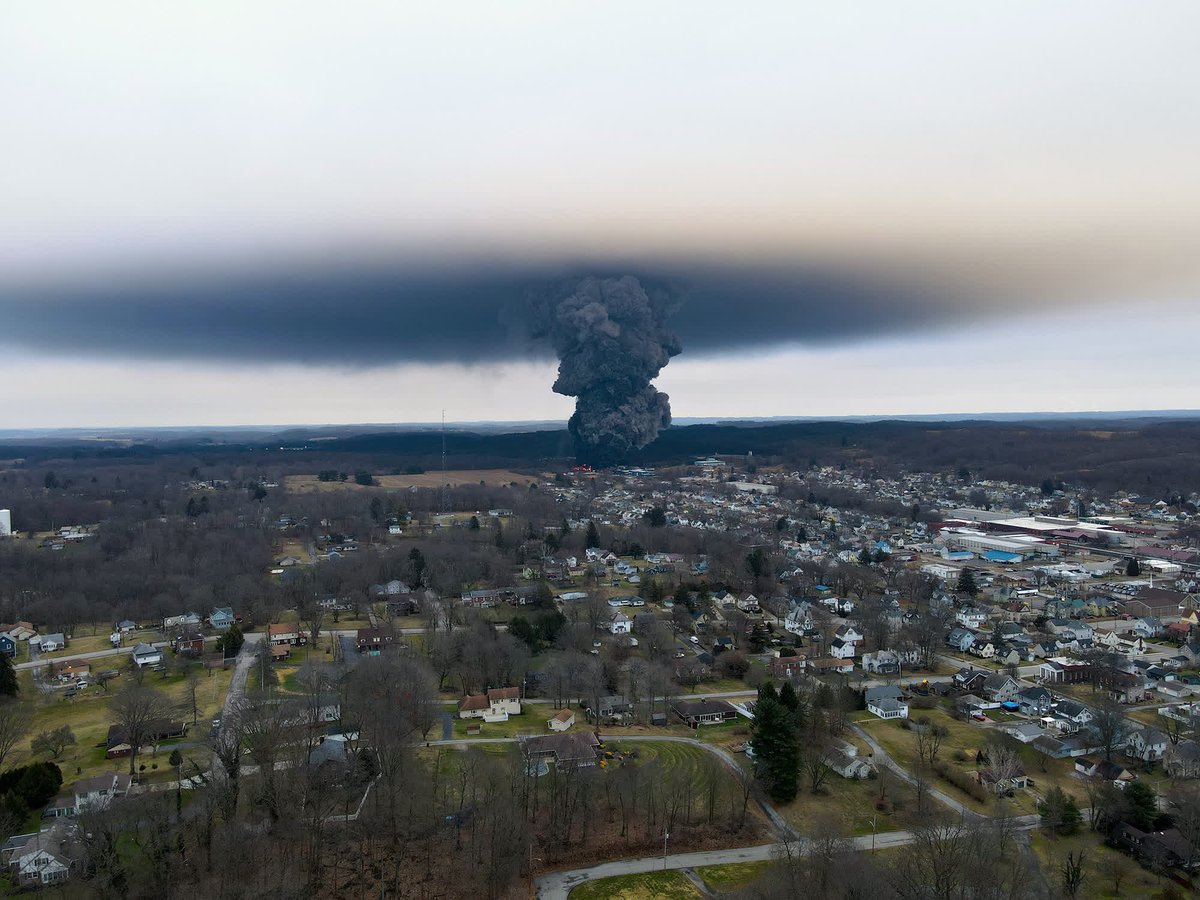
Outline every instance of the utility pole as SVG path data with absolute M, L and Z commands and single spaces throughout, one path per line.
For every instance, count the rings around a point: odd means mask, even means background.
M 664 872 L 667 868 L 667 845 L 669 837 L 669 833 L 664 828 L 664 845 L 663 858 L 664 862 L 663 866 Z

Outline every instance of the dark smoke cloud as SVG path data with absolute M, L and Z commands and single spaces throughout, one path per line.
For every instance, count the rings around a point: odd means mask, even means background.
M 668 395 L 655 389 L 650 382 L 681 349 L 679 340 L 667 327 L 667 318 L 677 305 L 668 290 L 652 285 L 648 290 L 633 276 L 615 278 L 586 278 L 564 292 L 544 292 L 532 300 L 533 336 L 549 340 L 560 360 L 554 392 L 577 398 L 576 409 L 568 424 L 581 460 L 598 465 L 609 465 L 653 441 L 661 427 L 669 426 L 671 417 Z
M 545 295 L 545 286 L 579 282 L 583 277 L 633 275 L 649 288 L 670 283 L 683 299 L 670 324 L 692 358 L 757 350 L 784 344 L 826 344 L 986 317 L 988 310 L 978 303 L 917 288 L 901 277 L 884 281 L 872 274 L 802 268 L 709 266 L 612 260 L 576 266 L 536 267 L 416 267 L 411 265 L 303 266 L 249 273 L 194 273 L 136 278 L 36 290 L 0 284 L 0 344 L 59 353 L 122 358 L 227 360 L 232 362 L 368 366 L 399 363 L 483 363 L 550 356 L 550 346 L 530 338 L 539 318 L 528 309 L 530 293 Z

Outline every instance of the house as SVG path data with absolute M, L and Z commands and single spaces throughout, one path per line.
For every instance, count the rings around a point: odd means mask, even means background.
M 227 630 L 236 623 L 236 618 L 231 607 L 225 607 L 223 608 L 214 608 L 211 612 L 208 621 L 211 627 L 218 630 Z
M 609 625 L 609 630 L 611 634 L 618 635 L 625 635 L 630 633 L 632 629 L 632 620 L 623 613 L 617 612 L 611 618 Z
M 989 659 L 995 656 L 995 648 L 991 641 L 986 639 L 982 640 L 977 640 L 967 649 L 971 654 L 984 659 Z
M 510 715 L 520 715 L 522 711 L 520 693 L 520 689 L 515 687 L 489 689 L 486 694 L 466 695 L 458 703 L 459 719 L 481 718 L 486 722 L 506 721 Z
M 909 709 L 907 703 L 900 700 L 884 698 L 867 702 L 867 710 L 881 719 L 908 719 Z
M 858 756 L 858 748 L 849 742 L 838 741 L 826 751 L 823 761 L 831 770 L 843 778 L 852 779 L 863 779 L 868 778 L 873 774 L 873 769 L 870 763 Z
M 760 602 L 756 596 L 752 594 L 748 594 L 745 598 L 737 601 L 737 608 L 743 612 L 752 613 L 757 613 L 761 612 Z
M 900 656 L 891 650 L 881 650 L 874 653 L 865 653 L 861 660 L 861 666 L 864 672 L 872 674 L 894 675 L 899 673 L 902 666 Z
M 15 874 L 17 883 L 26 888 L 46 887 L 67 882 L 83 857 L 83 849 L 80 843 L 77 824 L 64 819 L 53 823 L 32 834 L 12 836 L 4 847 L 8 868 Z
M 204 636 L 199 630 L 184 630 L 173 642 L 173 648 L 177 654 L 187 654 L 198 656 L 204 653 Z
M 1163 758 L 1163 770 L 1170 778 L 1181 779 L 1185 778 L 1192 779 L 1200 777 L 1200 744 L 1193 740 L 1188 739 L 1168 747 Z
M 590 731 L 580 732 L 567 732 L 529 737 L 521 740 L 520 745 L 527 761 L 540 760 L 553 761 L 557 769 L 597 766 L 600 750 L 600 743 L 595 733 Z
M 60 660 L 52 661 L 49 667 L 49 675 L 61 682 L 70 682 L 82 678 L 86 678 L 90 673 L 90 665 L 87 660 L 79 659 Z
M 970 667 L 964 667 L 954 674 L 953 681 L 956 687 L 965 692 L 973 692 L 982 691 L 982 685 L 991 672 Z
M 1125 749 L 1125 755 L 1147 763 L 1162 760 L 1170 743 L 1167 735 L 1156 729 L 1148 727 L 1134 731 L 1130 736 Z
M 164 618 L 162 628 L 164 632 L 168 632 L 183 628 L 193 628 L 199 626 L 202 620 L 199 615 L 193 612 L 189 612 L 181 615 Z
M 14 624 L 6 624 L 0 625 L 0 631 L 8 635 L 17 641 L 28 641 L 37 637 L 37 632 L 31 623 L 22 621 Z
M 948 646 L 960 652 L 967 652 L 975 642 L 975 635 L 971 632 L 962 628 L 954 628 L 948 633 L 946 641 Z
M 1022 743 L 1029 743 L 1035 740 L 1044 734 L 1043 730 L 1037 723 L 1031 722 L 1014 722 L 1004 726 L 1003 731 Z
M 1014 678 L 1006 674 L 996 673 L 985 678 L 982 689 L 983 695 L 990 700 L 1001 703 L 1016 701 L 1021 689 L 1020 683 Z
M 585 707 L 591 720 L 599 722 L 623 719 L 632 711 L 632 704 L 622 695 L 605 695 L 596 699 L 596 710 L 591 709 L 592 703 L 585 702 Z
M 864 635 L 851 625 L 845 625 L 838 628 L 835 633 L 835 638 L 850 643 L 858 644 L 864 640 Z
M 17 653 L 17 643 L 15 639 L 8 634 L 0 633 L 0 654 L 13 659 Z
M 114 630 L 123 635 L 125 635 L 137 630 L 137 624 L 131 620 L 126 619 L 116 624 Z
M 829 644 L 829 655 L 835 659 L 842 660 L 852 660 L 856 653 L 857 646 L 855 643 L 836 638 Z
M 852 659 L 840 659 L 832 657 L 821 657 L 808 660 L 806 668 L 819 675 L 832 673 L 843 674 L 849 674 L 853 672 L 854 664 Z
M 1085 725 L 1093 719 L 1094 715 L 1089 708 L 1071 699 L 1061 699 L 1054 704 L 1052 712 L 1055 718 L 1077 726 Z
M 688 726 L 694 728 L 707 724 L 718 724 L 735 718 L 737 713 L 733 706 L 724 700 L 699 700 L 695 701 L 679 700 L 672 700 L 671 705 L 672 711 Z
M 954 620 L 967 629 L 980 629 L 987 619 L 987 614 L 981 609 L 973 607 L 964 607 L 956 612 Z
M 1150 616 L 1146 616 L 1138 619 L 1134 624 L 1131 630 L 1133 634 L 1144 639 L 1150 639 L 1155 637 L 1162 633 L 1164 625 L 1159 618 Z
M 268 626 L 268 638 L 271 645 L 284 644 L 295 646 L 305 642 L 305 639 L 300 630 L 298 623 L 273 623 Z
M 356 635 L 356 643 L 358 652 L 377 656 L 384 648 L 393 644 L 395 640 L 394 635 L 388 630 L 376 627 L 358 628 Z
M 139 668 L 143 668 L 161 665 L 163 662 L 163 655 L 160 649 L 146 643 L 139 643 L 133 648 L 132 657 L 134 664 Z
M 1143 865 L 1156 870 L 1179 868 L 1194 870 L 1200 863 L 1189 841 L 1174 827 L 1158 832 L 1145 832 L 1123 821 L 1115 830 L 1113 837 L 1115 843 L 1136 857 Z
M 805 670 L 806 660 L 804 656 L 775 657 L 768 661 L 768 668 L 772 678 L 794 680 Z
M 547 726 L 549 730 L 559 732 L 568 730 L 576 723 L 575 715 L 572 710 L 564 708 L 547 720 Z
M 1049 691 L 1041 687 L 1034 687 L 1019 691 L 1016 699 L 1019 705 L 1019 710 L 1022 714 L 1030 716 L 1042 716 L 1051 708 L 1053 697 Z
M 54 652 L 66 648 L 67 644 L 67 639 L 63 633 L 55 633 L 29 639 L 31 644 L 36 643 L 41 652 Z
M 74 784 L 70 810 L 66 815 L 76 815 L 81 812 L 107 808 L 114 798 L 125 796 L 129 791 L 132 780 L 130 774 L 118 774 L 110 772 L 80 780 Z
M 163 741 L 186 737 L 187 725 L 181 721 L 157 720 L 148 724 L 145 733 L 143 747 L 157 745 Z M 114 723 L 109 729 L 106 740 L 106 758 L 110 759 L 130 755 L 132 751 L 124 726 Z

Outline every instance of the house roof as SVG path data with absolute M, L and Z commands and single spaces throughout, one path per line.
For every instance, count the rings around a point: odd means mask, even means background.
M 268 635 L 271 636 L 293 634 L 298 634 L 298 627 L 297 623 L 273 623 L 268 625 Z
M 672 707 L 683 717 L 693 717 L 717 714 L 727 714 L 736 712 L 731 704 L 723 700 L 699 700 L 695 701 L 676 701 Z
M 520 700 L 520 691 L 518 687 L 490 688 L 486 694 L 489 703 L 495 702 L 516 700 Z
M 574 717 L 574 712 L 568 708 L 565 708 L 555 713 L 551 720 L 564 723 L 570 720 Z
M 557 763 L 564 763 L 594 760 L 600 742 L 594 733 L 588 731 L 532 736 L 525 741 L 525 748 L 527 753 L 539 755 L 548 754 L 553 755 Z

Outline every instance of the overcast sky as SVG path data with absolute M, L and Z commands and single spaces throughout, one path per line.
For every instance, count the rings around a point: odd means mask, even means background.
M 1200 333 L 1200 53 L 1200 5 L 1181 2 L 636 3 L 222 3 L 37 2 L 0 10 L 0 353 L 0 427 L 436 421 L 566 418 L 573 401 L 550 392 L 555 362 L 528 338 L 518 310 L 524 293 L 564 276 L 634 274 L 671 283 L 683 299 L 673 321 L 684 348 L 657 379 L 678 416 L 825 415 L 1195 407 Z

